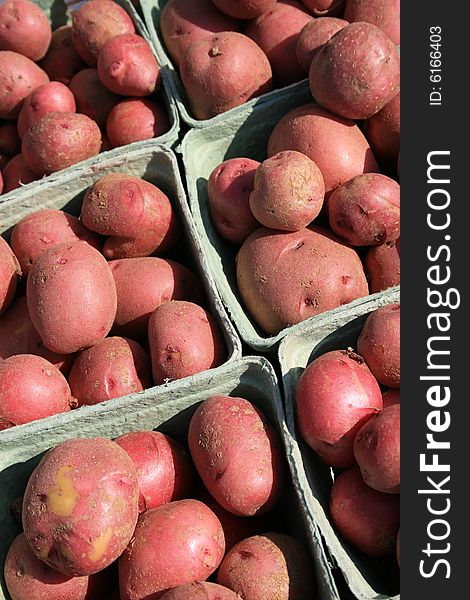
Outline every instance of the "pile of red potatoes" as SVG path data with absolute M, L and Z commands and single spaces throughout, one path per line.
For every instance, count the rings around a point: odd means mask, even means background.
M 0 5 L 0 195 L 94 156 L 103 151 L 159 136 L 171 128 L 165 105 L 156 94 L 161 88 L 160 67 L 149 44 L 136 31 L 134 23 L 126 11 L 112 0 L 91 0 L 74 12 L 71 26 L 62 26 L 52 32 L 48 18 L 38 6 L 28 0 L 7 0 Z

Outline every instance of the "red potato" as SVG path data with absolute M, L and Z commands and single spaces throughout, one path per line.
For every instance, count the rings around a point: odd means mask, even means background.
M 103 340 L 111 329 L 117 309 L 117 298 L 115 285 L 111 270 L 103 256 L 86 242 L 79 241 L 60 244 L 49 249 L 35 260 L 27 281 L 27 295 L 28 309 L 34 326 L 48 349 L 61 354 L 68 354 L 91 346 Z
M 33 90 L 42 85 L 49 81 L 47 74 L 31 60 L 24 56 L 15 52 L 7 51 L 0 51 L 0 119 L 12 120 L 17 118 L 24 100 Z
M 161 102 L 151 99 L 128 98 L 116 104 L 110 112 L 106 121 L 106 128 L 107 134 L 111 147 L 118 147 L 141 141 L 158 137 L 170 130 L 170 122 L 167 110 Z
M 0 5 L 0 50 L 6 50 L 16 52 L 36 62 L 44 57 L 50 44 L 52 32 L 50 23 L 46 15 L 39 6 L 28 0 L 7 0 Z
M 117 311 L 112 332 L 138 340 L 147 340 L 148 332 L 148 323 L 151 315 L 158 306 L 170 300 L 187 300 L 192 302 L 199 303 L 203 301 L 204 295 L 200 281 L 191 271 L 184 266 L 174 261 L 151 257 L 124 259 L 109 262 L 115 282 L 117 294 Z
M 358 352 L 363 356 L 368 366 L 376 378 L 382 385 L 393 388 L 400 388 L 400 304 L 390 304 L 376 310 L 368 316 L 358 340 L 357 345 Z
M 327 465 L 344 468 L 354 465 L 353 442 L 356 434 L 362 424 L 382 409 L 383 403 L 379 385 L 362 358 L 350 350 L 330 351 L 314 360 L 304 371 L 299 381 L 296 392 L 297 422 L 302 438 L 319 456 Z
M 199 406 L 191 420 L 188 433 L 188 444 L 194 464 L 206 488 L 219 504 L 228 511 L 239 516 L 251 516 L 268 512 L 276 503 L 282 494 L 284 482 L 284 464 L 279 436 L 259 409 L 243 398 L 233 398 L 226 396 L 215 396 L 208 399 Z
M 350 22 L 366 22 L 374 24 L 381 29 L 388 35 L 395 45 L 400 45 L 400 0 L 347 0 L 344 14 L 344 18 Z
M 5 194 L 37 180 L 39 177 L 29 169 L 25 162 L 22 154 L 19 154 L 10 159 L 8 163 L 3 170 L 2 173 L 4 181 L 4 189 L 3 191 Z
M 320 17 L 309 22 L 302 30 L 297 41 L 296 52 L 297 59 L 304 72 L 308 74 L 314 56 L 330 39 L 335 34 L 349 24 L 346 20 L 333 17 Z
M 213 170 L 208 181 L 208 195 L 212 221 L 219 234 L 228 241 L 236 244 L 241 245 L 250 234 L 261 225 L 254 217 L 249 206 L 249 198 L 254 186 L 255 173 L 260 164 L 259 162 L 248 158 L 235 158 L 224 161 Z
M 150 317 L 148 325 L 148 336 L 152 366 L 153 378 L 156 385 L 160 385 L 169 380 L 177 380 L 221 365 L 225 359 L 226 355 L 224 339 L 212 316 L 199 306 L 190 302 L 173 300 L 164 303 L 157 307 Z
M 400 83 L 400 57 L 395 45 L 383 31 L 374 25 L 367 23 L 352 23 L 338 32 L 315 54 L 309 71 L 310 87 L 313 97 L 320 105 L 334 113 L 349 119 L 367 119 L 387 105 L 399 91 Z
M 99 438 L 67 440 L 46 453 L 30 477 L 24 495 L 22 516 L 24 532 L 35 555 L 47 564 L 64 574 L 73 576 L 90 575 L 104 569 L 120 556 L 130 541 L 138 519 L 138 486 L 136 470 L 128 454 L 111 440 Z
M 315 588 L 311 565 L 307 554 L 302 544 L 292 537 L 281 533 L 268 533 L 243 540 L 228 552 L 221 564 L 217 576 L 217 582 L 239 594 L 245 600 L 310 600 L 314 595 Z
M 325 186 L 321 171 L 313 161 L 305 155 L 296 151 L 283 151 L 265 160 L 256 171 L 254 182 L 254 188 L 250 195 L 249 203 L 252 213 L 259 222 L 266 227 L 279 230 L 290 231 L 299 231 L 313 221 L 320 214 L 325 194 Z
M 371 417 L 357 432 L 353 445 L 354 455 L 361 471 L 364 482 L 377 491 L 388 493 L 400 493 L 400 403 L 386 407 L 379 413 Z
M 60 413 L 67 412 L 77 405 L 71 395 L 69 386 L 65 378 L 56 367 L 43 358 L 33 355 L 25 354 L 11 357 L 0 361 L 0 429 L 5 429 L 17 425 L 23 424 Z
M 165 593 L 161 598 L 163 600 L 240 600 L 240 596 L 227 588 L 214 583 L 206 582 L 201 581 L 179 586 Z
M 109 39 L 122 34 L 135 34 L 135 27 L 133 21 L 124 9 L 112 0 L 90 0 L 73 13 L 72 32 L 72 39 L 74 47 L 81 58 L 91 67 L 96 67 L 99 53 Z
M 386 494 L 377 491 L 368 486 L 363 480 L 359 468 L 355 467 L 348 470 L 337 476 L 331 490 L 330 505 L 330 517 L 339 534 L 348 542 L 358 548 L 367 555 L 379 557 L 391 555 L 395 552 L 396 538 L 399 527 L 400 509 L 400 497 L 396 494 Z
M 57 81 L 69 86 L 71 80 L 78 72 L 86 67 L 86 63 L 81 58 L 76 51 L 73 45 L 72 38 L 72 27 L 65 25 L 53 31 L 50 46 L 44 58 L 40 61 L 39 66 L 48 74 L 50 81 Z
M 119 559 L 120 600 L 131 600 L 158 599 L 171 588 L 207 578 L 216 570 L 223 558 L 225 549 L 224 537 L 221 525 L 214 513 L 198 500 L 191 499 L 172 502 L 145 512 L 139 518 L 133 537 L 133 541 Z M 147 577 L 141 577 L 144 569 Z
M 196 119 L 208 119 L 246 102 L 251 99 L 272 90 L 272 72 L 268 59 L 259 46 L 247 37 L 237 32 L 223 32 L 194 41 L 182 56 L 180 66 L 180 75 L 186 91 L 192 111 Z
M 259 45 L 268 58 L 272 69 L 275 87 L 282 87 L 303 79 L 305 75 L 297 59 L 296 51 L 297 41 L 304 26 L 312 20 L 312 16 L 306 12 L 303 5 L 295 0 L 280 0 L 269 10 L 254 20 L 248 23 L 243 33 Z
M 13 300 L 17 287 L 17 282 L 21 274 L 21 269 L 18 260 L 7 242 L 0 235 L 0 315 L 6 310 Z
M 149 45 L 141 36 L 133 34 L 122 34 L 111 38 L 107 41 L 99 52 L 97 66 L 100 80 L 110 91 L 123 96 L 135 96 L 140 97 L 147 96 L 158 90 L 161 80 L 160 67 Z
M 375 293 L 400 284 L 400 257 L 397 246 L 397 242 L 388 242 L 381 245 L 371 247 L 367 252 L 364 261 L 365 270 L 369 284 L 370 293 Z
M 380 162 L 384 167 L 395 170 L 399 158 L 400 142 L 400 91 L 388 104 L 377 113 L 369 118 L 365 123 L 365 133 L 375 155 Z
M 97 69 L 88 68 L 82 70 L 75 75 L 70 82 L 70 89 L 76 101 L 78 112 L 84 114 L 96 122 L 98 126 L 102 129 L 106 126 L 106 121 L 110 112 L 120 100 L 119 96 L 113 93 L 104 86 L 100 81 Z
M 382 395 L 383 401 L 383 405 L 384 409 L 389 406 L 395 405 L 396 404 L 400 405 L 400 390 L 391 388 L 383 391 Z
M 21 151 L 21 141 L 18 135 L 16 123 L 7 121 L 0 123 L 0 154 L 4 155 L 11 158 Z
M 333 16 L 341 12 L 344 5 L 345 0 L 302 0 L 303 4 L 317 17 L 329 16 Z
M 148 182 L 130 175 L 119 173 L 112 173 L 100 178 L 90 187 L 84 196 L 81 213 L 81 219 L 86 228 L 108 237 L 104 243 L 103 254 L 109 260 L 123 258 L 133 258 L 147 256 L 154 253 L 163 254 L 173 247 L 178 240 L 180 232 L 178 222 L 169 199 L 160 189 Z
M 271 134 L 268 146 L 268 156 L 272 156 L 280 151 L 291 150 L 296 150 L 306 155 L 317 164 L 323 175 L 327 194 L 346 181 L 360 174 L 367 172 L 378 172 L 379 168 L 367 141 L 363 134 L 353 121 L 340 117 L 329 112 L 315 104 L 308 104 L 294 109 L 285 115 L 278 123 Z
M 258 326 L 267 334 L 274 335 L 284 328 L 367 295 L 368 287 L 360 259 L 353 249 L 343 244 L 327 231 L 313 227 L 296 232 L 282 232 L 261 228 L 251 234 L 240 249 L 236 262 L 238 288 L 245 307 Z
M 165 434 L 154 431 L 142 431 L 129 433 L 116 438 L 115 442 L 129 454 L 136 468 L 139 486 L 139 512 L 144 512 L 170 502 L 186 498 L 189 496 L 195 477 L 194 469 L 189 457 L 180 444 Z
M 212 0 L 215 5 L 224 13 L 236 19 L 254 19 L 273 8 L 277 1 L 278 0 Z
M 8 551 L 5 562 L 4 571 L 5 582 L 9 593 L 12 600 L 86 600 L 89 581 L 89 576 L 73 577 L 64 575 L 52 569 L 38 558 L 33 553 L 24 534 L 22 532 L 13 542 Z

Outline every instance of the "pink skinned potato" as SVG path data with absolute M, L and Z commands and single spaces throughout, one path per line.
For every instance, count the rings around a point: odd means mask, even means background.
M 209 119 L 230 109 L 243 104 L 253 98 L 272 90 L 272 71 L 267 57 L 258 45 L 246 36 L 236 32 L 223 32 L 197 40 L 188 47 L 181 59 L 180 74 L 193 113 L 196 119 Z
M 396 45 L 400 45 L 400 0 L 347 0 L 344 14 L 344 18 L 350 22 L 366 22 L 374 24 L 385 32 Z
M 271 65 L 275 87 L 283 87 L 306 77 L 297 59 L 296 48 L 298 39 L 303 27 L 312 20 L 312 16 L 306 11 L 303 5 L 295 0 L 280 0 L 269 10 L 254 20 L 248 23 L 244 30 L 245 35 L 252 39 L 265 53 Z
M 346 181 L 360 174 L 367 172 L 378 172 L 379 168 L 368 143 L 366 139 L 358 127 L 353 121 L 337 116 L 315 104 L 308 104 L 294 109 L 282 117 L 272 132 L 268 144 L 268 157 L 285 150 L 296 150 L 306 155 L 317 164 L 323 175 L 327 194 Z
M 18 134 L 16 123 L 9 121 L 0 122 L 0 154 L 4 155 L 11 158 L 21 151 L 21 141 Z
M 202 286 L 198 278 L 186 267 L 174 261 L 152 257 L 122 259 L 109 262 L 115 282 L 117 294 L 117 311 L 112 331 L 118 335 L 123 335 L 138 340 L 147 340 L 148 332 L 148 322 L 153 311 L 163 303 L 172 300 L 185 300 L 197 303 L 202 303 L 204 296 Z
M 154 381 L 157 386 L 169 380 L 177 380 L 221 365 L 226 357 L 225 343 L 223 336 L 211 315 L 202 308 L 192 302 L 172 300 L 164 303 L 157 307 L 150 317 L 148 327 L 148 336 Z
M 22 154 L 18 154 L 9 160 L 8 164 L 5 167 L 2 172 L 4 183 L 4 194 L 19 188 L 40 178 L 28 168 L 25 162 Z
M 107 89 L 101 82 L 99 78 L 97 69 L 88 68 L 82 70 L 75 75 L 70 82 L 70 89 L 75 99 L 77 107 L 77 112 L 84 114 L 97 123 L 102 130 L 106 125 L 106 121 L 109 114 L 116 104 L 120 101 L 120 97 Z
M 109 260 L 124 258 L 134 258 L 148 256 L 152 254 L 164 254 L 174 246 L 179 239 L 180 231 L 179 224 L 169 199 L 158 187 L 142 179 L 122 173 L 112 173 L 98 179 L 87 191 L 82 202 L 81 219 L 86 228 L 108 237 L 104 243 L 103 254 Z
M 400 388 L 400 304 L 390 304 L 376 310 L 369 315 L 358 339 L 357 346 L 358 351 L 364 358 L 368 366 L 376 378 L 382 385 L 393 388 Z
M 343 538 L 369 556 L 381 557 L 392 555 L 395 551 L 400 515 L 400 496 L 396 494 L 384 494 L 373 489 L 364 482 L 359 467 L 353 467 L 337 476 L 331 490 L 330 503 L 330 517 L 334 526 Z
M 219 234 L 226 240 L 235 244 L 241 245 L 250 234 L 261 225 L 254 217 L 249 205 L 249 198 L 254 186 L 255 173 L 260 164 L 259 162 L 248 158 L 235 158 L 224 161 L 213 170 L 208 181 L 208 195 L 212 221 Z
M 349 24 L 346 20 L 333 17 L 320 17 L 309 22 L 302 30 L 297 41 L 296 51 L 297 59 L 304 72 L 308 74 L 310 69 L 311 63 L 315 54 L 324 46 L 334 34 Z
M 352 23 L 338 32 L 314 55 L 309 73 L 310 89 L 315 100 L 326 109 L 345 118 L 354 119 L 367 119 L 379 111 L 391 101 L 400 89 L 400 56 L 394 44 L 384 32 L 374 25 L 367 23 Z
M 284 464 L 279 436 L 261 411 L 246 399 L 223 396 L 213 396 L 200 405 L 191 419 L 188 434 L 188 444 L 194 464 L 207 490 L 223 508 L 236 515 L 245 517 L 266 513 L 276 504 L 282 494 L 284 482 Z
M 291 536 L 279 533 L 269 533 L 248 538 L 240 542 L 227 553 L 219 569 L 217 576 L 217 582 L 239 594 L 245 600 L 309 600 L 314 597 L 315 586 L 312 569 L 307 552 L 300 542 Z
M 21 275 L 21 269 L 18 261 L 15 255 L 5 239 L 0 236 L 0 315 L 6 310 L 13 300 L 17 287 L 18 280 Z
M 335 16 L 341 14 L 344 7 L 345 0 L 302 0 L 303 4 L 310 10 L 313 15 L 317 17 L 330 16 Z
M 7 51 L 0 51 L 0 119 L 12 120 L 17 118 L 24 100 L 36 88 L 48 82 L 49 78 L 45 72 L 31 60 L 24 56 L 15 52 Z
M 388 104 L 377 113 L 366 120 L 364 128 L 365 134 L 375 155 L 383 167 L 395 171 L 399 157 L 400 143 L 400 91 Z
M 187 584 L 173 588 L 164 594 L 161 598 L 161 600 L 240 600 L 240 596 L 227 588 L 214 583 L 201 581 Z
M 142 600 L 146 598 L 156 600 L 162 597 L 170 588 L 200 580 L 205 580 L 217 569 L 224 555 L 225 547 L 223 532 L 220 522 L 210 509 L 197 500 L 191 499 L 172 502 L 150 510 L 140 515 L 133 537 L 133 541 L 119 558 L 120 600 Z M 148 574 L 142 578 L 142 569 Z
M 78 406 L 93 405 L 112 399 L 139 392 L 152 386 L 150 359 L 146 351 L 135 341 L 125 338 L 114 336 L 109 337 L 78 353 L 72 366 L 68 379 L 73 395 L 77 400 Z
M 30 59 L 35 62 L 44 57 L 50 44 L 52 32 L 50 23 L 46 15 L 39 6 L 28 0 L 7 0 L 0 5 L 0 50 L 6 50 L 16 52 Z
M 72 27 L 65 25 L 53 31 L 50 46 L 44 58 L 40 61 L 39 66 L 48 74 L 50 81 L 57 81 L 69 86 L 73 77 L 81 70 L 87 66 L 75 50 L 72 40 Z
M 185 0 L 169 0 L 163 7 L 160 18 L 160 27 L 165 46 L 174 63 L 178 68 L 182 56 L 190 45 L 195 41 L 212 34 L 228 31 L 238 31 L 239 26 L 237 21 L 217 9 L 212 0 L 193 0 L 189 2 Z
M 194 468 L 188 455 L 180 444 L 165 434 L 154 431 L 141 431 L 126 434 L 116 438 L 115 442 L 129 454 L 137 470 L 139 486 L 139 512 L 144 512 L 170 502 L 180 500 L 188 497 L 194 482 L 195 476 Z
M 383 405 L 384 409 L 389 406 L 397 404 L 400 404 L 400 390 L 391 388 L 383 391 L 382 395 L 383 399 Z
M 257 18 L 262 14 L 272 9 L 278 0 L 212 0 L 215 5 L 224 13 L 236 19 L 244 19 L 248 20 Z
M 106 121 L 106 128 L 107 134 L 111 147 L 118 147 L 141 141 L 158 137 L 169 131 L 170 127 L 170 122 L 168 113 L 162 102 L 154 99 L 144 98 L 128 98 L 116 104 L 110 112 Z
M 72 32 L 72 39 L 75 50 L 84 61 L 91 67 L 96 67 L 99 53 L 109 39 L 122 34 L 135 34 L 135 27 L 133 21 L 126 11 L 113 0 L 90 0 L 73 13 Z
M 86 242 L 78 241 L 56 245 L 45 252 L 34 262 L 27 281 L 27 295 L 28 309 L 34 326 L 48 349 L 61 354 L 69 354 L 91 346 L 103 340 L 111 329 L 117 309 L 117 298 L 115 285 L 111 270 L 103 256 Z
M 286 327 L 368 295 L 368 286 L 360 259 L 355 251 L 342 243 L 330 233 L 317 227 L 312 226 L 297 232 L 283 232 L 262 228 L 255 231 L 240 248 L 236 261 L 238 288 L 244 305 L 255 322 L 266 334 L 274 335 Z
M 296 392 L 297 422 L 301 437 L 318 455 L 327 465 L 344 468 L 352 466 L 355 462 L 353 451 L 353 441 L 358 430 L 371 416 L 382 410 L 383 404 L 380 387 L 362 358 L 350 350 L 330 351 L 314 360 L 304 371 L 299 381 Z
M 67 382 L 65 378 L 56 367 L 43 358 L 33 355 L 24 354 L 10 357 L 0 361 L 0 429 L 4 429 L 33 421 L 57 414 L 67 412 L 76 405 Z
M 89 581 L 89 576 L 73 577 L 64 575 L 51 568 L 34 555 L 25 536 L 22 532 L 13 542 L 8 551 L 5 562 L 4 571 L 5 582 L 9 593 L 12 600 L 86 600 Z
M 110 565 L 123 553 L 132 536 L 138 519 L 138 486 L 136 470 L 128 454 L 112 441 L 102 438 L 69 439 L 46 453 L 30 477 L 24 495 L 22 516 L 24 531 L 33 552 L 47 564 L 63 574 L 77 576 L 94 574 Z
M 364 266 L 369 284 L 370 293 L 375 293 L 400 284 L 400 257 L 397 246 L 397 242 L 387 242 L 387 243 L 369 248 L 364 259 Z

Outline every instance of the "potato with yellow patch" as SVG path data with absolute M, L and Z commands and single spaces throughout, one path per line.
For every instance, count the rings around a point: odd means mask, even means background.
M 121 555 L 132 537 L 138 519 L 138 484 L 136 470 L 128 454 L 111 440 L 101 438 L 67 440 L 46 453 L 30 477 L 24 496 L 22 515 L 24 532 L 35 555 L 56 570 L 66 575 L 79 576 L 93 574 L 107 567 Z

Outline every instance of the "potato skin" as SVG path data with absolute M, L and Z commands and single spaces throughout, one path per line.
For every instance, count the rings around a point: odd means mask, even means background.
M 381 164 L 386 168 L 391 169 L 394 173 L 398 161 L 400 148 L 400 91 L 388 104 L 377 113 L 366 120 L 364 128 L 365 134 L 375 155 Z
M 68 86 L 73 77 L 81 70 L 87 66 L 78 54 L 75 49 L 72 42 L 72 26 L 64 25 L 53 31 L 50 46 L 44 58 L 40 61 L 39 66 L 48 74 L 50 81 L 58 81 Z
M 181 58 L 180 73 L 194 116 L 198 119 L 208 119 L 246 102 L 250 99 L 272 90 L 272 72 L 268 59 L 260 47 L 246 36 L 236 32 L 223 32 L 194 41 Z
M 384 409 L 389 406 L 396 404 L 400 404 L 400 389 L 389 388 L 384 390 L 382 394 L 383 400 L 383 405 Z
M 227 554 L 222 562 L 217 575 L 217 582 L 235 591 L 245 600 L 310 600 L 314 595 L 314 584 L 311 565 L 307 554 L 303 546 L 293 537 L 279 533 L 270 533 L 245 539 L 235 546 Z
M 79 241 L 56 245 L 43 253 L 34 263 L 27 281 L 27 296 L 28 308 L 33 324 L 48 349 L 63 354 L 69 354 L 90 346 L 104 339 L 112 327 L 117 307 L 116 289 L 110 268 L 103 256 L 86 242 Z
M 227 588 L 214 583 L 201 581 L 202 582 L 195 582 L 173 588 L 164 594 L 161 598 L 161 600 L 240 600 L 240 596 Z
M 35 62 L 43 58 L 50 44 L 52 32 L 50 23 L 45 13 L 35 4 L 27 0 L 8 0 L 0 5 L 0 50 L 7 50 L 19 53 Z
M 296 50 L 297 59 L 304 72 L 308 74 L 314 56 L 320 48 L 329 41 L 332 36 L 349 24 L 346 20 L 333 17 L 320 17 L 307 23 L 302 30 L 297 41 Z
M 88 576 L 78 577 L 70 577 L 55 571 L 35 556 L 29 545 L 25 536 L 22 532 L 13 542 L 8 551 L 5 562 L 4 571 L 5 582 L 12 600 L 85 600 L 86 598 L 89 580 Z
M 322 17 L 326 15 L 335 15 L 340 12 L 343 7 L 345 0 L 302 0 L 303 4 L 317 17 Z
M 213 2 L 221 11 L 230 16 L 237 19 L 254 19 L 273 8 L 277 1 L 278 0 L 212 0 Z
M 368 286 L 360 259 L 354 250 L 343 244 L 327 231 L 313 226 L 296 232 L 281 232 L 263 228 L 256 230 L 241 247 L 236 260 L 238 289 L 248 311 L 259 327 L 267 334 L 274 335 L 284 328 L 368 294 Z
M 21 269 L 17 258 L 6 241 L 0 235 L 0 315 L 4 312 L 11 303 L 14 297 L 16 291 L 18 278 L 21 274 Z
M 390 242 L 377 246 L 371 247 L 367 252 L 364 261 L 365 270 L 369 284 L 370 293 L 375 293 L 400 284 L 400 257 L 396 242 Z
M 243 398 L 223 396 L 214 396 L 203 402 L 194 414 L 191 420 L 188 433 L 188 444 L 194 464 L 206 488 L 221 506 L 233 514 L 240 516 L 251 516 L 268 512 L 278 501 L 283 490 L 284 478 L 284 466 L 280 440 L 277 434 L 264 415 L 259 409 Z
M 46 453 L 30 477 L 24 495 L 22 516 L 24 531 L 33 552 L 47 564 L 62 573 L 75 576 L 90 575 L 104 569 L 120 556 L 131 539 L 138 517 L 138 487 L 136 470 L 128 454 L 112 441 L 104 438 L 78 439 L 65 441 Z
M 318 165 L 324 177 L 326 193 L 331 191 L 346 181 L 365 172 L 378 172 L 379 168 L 366 139 L 358 127 L 353 121 L 337 116 L 315 104 L 308 104 L 292 110 L 282 117 L 272 132 L 268 145 L 268 157 L 285 150 L 296 150 L 306 155 Z
M 4 183 L 3 193 L 7 193 L 22 186 L 37 180 L 39 177 L 29 169 L 25 162 L 22 154 L 20 153 L 9 160 L 2 172 Z
M 128 98 L 116 104 L 110 112 L 106 121 L 106 131 L 111 147 L 117 147 L 127 145 L 136 142 L 158 137 L 170 130 L 170 120 L 166 109 L 161 102 L 146 98 L 141 99 L 135 98 Z
M 97 123 L 100 128 L 104 128 L 109 114 L 114 107 L 120 100 L 119 96 L 113 93 L 104 86 L 100 81 L 97 69 L 88 68 L 82 70 L 75 75 L 70 82 L 70 89 L 76 101 L 77 107 L 77 112 L 84 114 Z
M 395 45 L 400 45 L 400 0 L 347 0 L 344 13 L 344 18 L 350 22 L 366 22 L 374 24 L 381 29 L 388 35 Z
M 119 558 L 120 595 L 122 600 L 142 600 L 147 598 L 158 599 L 171 588 L 198 580 L 206 580 L 216 569 L 222 560 L 225 549 L 224 537 L 221 525 L 214 513 L 198 500 L 189 499 L 169 503 L 143 513 L 139 518 L 133 537 L 133 541 Z M 141 577 L 144 569 L 147 577 Z M 165 548 L 164 553 L 158 550 Z

